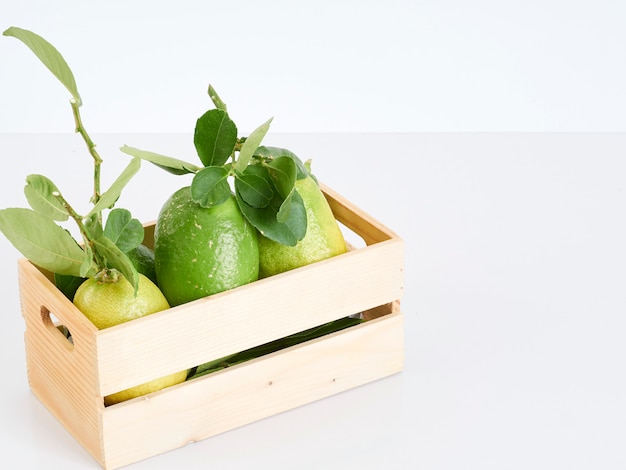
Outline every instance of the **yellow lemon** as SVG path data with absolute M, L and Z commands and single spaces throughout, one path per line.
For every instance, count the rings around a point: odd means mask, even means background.
M 100 282 L 95 279 L 88 279 L 81 284 L 77 290 L 73 301 L 77 308 L 100 330 L 170 308 L 166 299 L 158 287 L 143 274 L 139 274 L 138 290 L 136 297 L 132 284 L 121 275 L 116 282 Z M 186 380 L 188 371 L 184 370 L 104 397 L 105 406 L 159 390 Z

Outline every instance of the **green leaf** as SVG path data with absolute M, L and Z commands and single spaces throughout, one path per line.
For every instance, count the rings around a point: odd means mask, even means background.
M 141 163 L 141 159 L 135 156 L 121 174 L 113 183 L 107 191 L 103 193 L 98 201 L 86 217 L 89 217 L 108 208 L 113 206 L 119 198 L 123 189 L 136 173 L 139 171 Z
M 254 153 L 267 133 L 273 118 L 271 118 L 257 128 L 247 137 L 242 146 L 236 161 L 234 165 L 234 169 L 239 172 L 243 172 L 248 165 Z
M 281 197 L 286 198 L 293 192 L 295 184 L 297 171 L 295 163 L 290 157 L 282 156 L 273 160 L 269 163 L 267 165 L 268 172 L 271 177 L 273 182 Z
M 219 166 L 224 164 L 233 153 L 237 140 L 237 129 L 235 124 L 224 110 L 220 109 L 213 109 L 208 111 L 197 120 L 194 133 L 194 144 L 199 157 L 202 162 L 205 166 Z
M 236 198 L 241 211 L 245 218 L 264 236 L 284 245 L 291 246 L 295 246 L 299 240 L 303 238 L 306 233 L 307 221 L 306 210 L 301 196 L 295 191 L 293 192 L 290 209 L 284 221 L 280 222 L 278 216 L 281 206 L 284 201 L 277 193 L 266 207 L 260 208 L 254 207 L 246 203 L 239 191 L 236 191 Z
M 74 295 L 79 286 L 87 279 L 83 278 L 74 276 L 63 275 L 56 273 L 54 275 L 54 281 L 57 288 L 71 301 L 73 301 Z
M 226 105 L 221 99 L 213 87 L 209 83 L 208 93 L 213 103 L 216 107 L 216 108 L 220 109 L 224 111 L 227 111 L 227 107 Z
M 0 210 L 0 230 L 20 253 L 35 264 L 54 273 L 77 276 L 81 277 L 81 267 L 85 260 L 85 252 L 75 241 L 71 234 L 50 219 L 29 209 L 15 208 Z M 90 274 L 94 265 L 90 265 Z
M 241 363 L 299 344 L 363 323 L 363 319 L 347 317 L 340 319 L 267 343 L 205 363 L 197 367 L 188 380 L 202 376 Z
M 247 171 L 248 169 L 254 167 L 250 166 L 242 173 L 235 173 L 235 188 L 245 202 L 251 206 L 257 208 L 262 208 L 267 206 L 273 198 L 274 193 L 271 185 L 264 179 L 262 177 Z
M 175 175 L 180 175 L 194 173 L 198 172 L 201 168 L 193 164 L 177 159 L 152 152 L 124 145 L 120 149 L 122 152 L 149 162 Z
M 297 191 L 294 191 L 291 195 L 289 203 L 289 209 L 287 214 L 280 215 L 280 212 L 283 208 L 285 201 L 282 202 L 276 215 L 279 226 L 284 226 L 291 232 L 296 240 L 299 241 L 303 239 L 306 233 L 307 227 L 307 214 L 303 199 Z
M 103 228 L 99 218 L 95 216 L 90 216 L 92 217 L 87 217 L 83 219 L 83 225 L 88 234 L 90 239 L 98 238 L 103 235 Z
M 231 195 L 231 190 L 227 180 L 228 172 L 223 168 L 219 166 L 210 166 L 203 169 L 196 174 L 193 179 L 190 187 L 192 200 L 203 207 L 207 208 L 216 206 L 226 201 Z
M 54 183 L 46 177 L 41 175 L 34 174 L 28 176 L 26 180 L 26 185 L 24 191 L 26 197 L 32 209 L 38 213 L 54 220 L 61 221 L 66 221 L 69 217 L 69 212 L 57 197 L 60 193 L 58 189 Z
M 16 27 L 11 27 L 4 31 L 3 35 L 15 37 L 24 43 L 57 78 L 65 87 L 70 93 L 79 106 L 82 103 L 73 74 L 69 66 L 63 57 L 55 47 L 42 37 L 30 31 Z
M 277 221 L 284 224 L 288 219 L 292 206 L 293 196 L 297 171 L 295 162 L 290 157 L 282 156 L 271 161 L 267 166 L 268 172 L 279 194 L 283 199 L 277 214 Z
M 120 250 L 126 253 L 133 250 L 143 242 L 144 236 L 144 228 L 142 224 L 138 219 L 133 218 L 129 210 L 121 208 L 116 208 L 110 212 L 107 218 L 104 230 L 104 236 L 113 241 Z
M 95 265 L 93 250 L 89 243 L 84 243 L 85 259 L 80 267 L 79 273 L 79 277 L 91 277 L 97 273 L 103 267 Z
M 276 218 L 279 223 L 288 223 L 290 213 L 293 206 L 293 195 L 296 192 L 291 192 L 283 201 L 277 213 Z
M 134 265 L 126 254 L 118 248 L 116 244 L 106 237 L 102 237 L 93 241 L 95 250 L 106 260 L 107 268 L 117 269 L 134 287 L 136 293 L 138 286 L 138 272 Z
M 266 146 L 259 146 L 255 151 L 254 156 L 267 160 L 273 160 L 282 157 L 288 157 L 292 159 L 296 165 L 297 171 L 297 179 L 304 179 L 309 173 L 305 165 L 297 155 L 291 151 L 283 148 Z

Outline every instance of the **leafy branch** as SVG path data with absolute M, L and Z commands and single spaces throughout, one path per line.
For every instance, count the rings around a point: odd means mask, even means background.
M 93 176 L 94 184 L 93 194 L 91 200 L 95 204 L 97 203 L 100 197 L 101 164 L 103 160 L 98 154 L 95 143 L 92 140 L 83 125 L 80 110 L 81 103 L 74 98 L 70 100 L 70 102 L 75 122 L 75 132 L 80 134 L 87 146 L 88 150 L 94 161 L 94 172 Z
M 144 233 L 142 224 L 125 209 L 112 209 L 103 228 L 102 210 L 113 208 L 125 186 L 140 168 L 140 158 L 134 158 L 105 193 L 101 193 L 101 171 L 102 159 L 97 152 L 95 144 L 84 127 L 80 113 L 82 102 L 73 73 L 65 60 L 58 50 L 42 37 L 30 31 L 11 26 L 2 35 L 16 38 L 26 45 L 71 94 L 70 102 L 75 123 L 75 132 L 82 137 L 93 160 L 93 193 L 90 199 L 93 207 L 86 216 L 77 213 L 50 179 L 42 175 L 28 175 L 24 192 L 31 209 L 11 208 L 0 210 L 0 230 L 21 253 L 35 264 L 56 274 L 81 278 L 94 277 L 104 282 L 116 282 L 121 274 L 133 284 L 136 292 L 138 284 L 138 272 L 126 253 L 139 245 L 143 240 Z M 82 248 L 68 231 L 56 224 L 71 217 L 78 227 L 83 241 Z
M 308 175 L 308 171 L 298 157 L 288 149 L 260 146 L 269 129 L 272 119 L 267 120 L 247 136 L 239 136 L 237 127 L 228 114 L 226 105 L 210 84 L 208 93 L 215 107 L 202 115 L 196 122 L 193 141 L 201 166 L 171 157 L 125 145 L 120 149 L 124 153 L 150 162 L 175 175 L 193 174 L 191 192 L 193 200 L 203 207 L 213 207 L 226 201 L 234 191 L 239 208 L 246 219 L 263 235 L 285 245 L 293 246 L 305 236 L 307 224 L 306 213 L 302 199 L 295 189 L 295 181 Z

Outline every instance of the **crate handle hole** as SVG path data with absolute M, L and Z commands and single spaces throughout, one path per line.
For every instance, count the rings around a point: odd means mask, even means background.
M 74 346 L 72 335 L 69 329 L 64 325 L 61 322 L 49 309 L 44 306 L 41 306 L 41 316 L 45 326 L 61 343 L 67 350 L 72 351 Z

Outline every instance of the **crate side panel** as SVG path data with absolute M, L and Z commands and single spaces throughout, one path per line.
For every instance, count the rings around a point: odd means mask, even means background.
M 402 241 L 390 240 L 275 276 L 263 280 L 102 331 L 97 332 L 101 393 L 106 395 L 164 375 L 188 368 L 350 315 L 401 298 L 403 285 L 402 258 Z
M 19 271 L 21 306 L 26 328 L 25 340 L 28 380 L 34 394 L 58 420 L 96 460 L 101 461 L 102 454 L 100 439 L 100 414 L 98 408 L 103 406 L 97 396 L 95 361 L 95 343 L 92 332 L 93 326 L 80 315 L 71 310 L 73 306 L 50 282 L 44 275 L 25 259 L 19 262 Z M 71 330 L 76 340 L 73 346 L 56 328 L 49 317 L 49 311 Z
M 116 468 L 203 439 L 384 377 L 399 372 L 403 366 L 403 318 L 399 312 L 331 335 L 269 355 L 157 393 L 146 399 L 137 399 L 105 409 L 103 418 L 107 468 Z
M 102 465 L 103 460 L 100 436 L 100 421 L 97 415 L 97 406 L 94 400 L 86 401 L 87 391 L 71 379 L 77 371 L 68 368 L 61 370 L 58 366 L 63 361 L 57 361 L 58 357 L 48 352 L 36 335 L 26 335 L 25 341 L 27 349 L 27 369 L 29 385 L 33 394 L 91 456 Z

